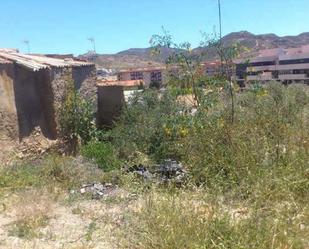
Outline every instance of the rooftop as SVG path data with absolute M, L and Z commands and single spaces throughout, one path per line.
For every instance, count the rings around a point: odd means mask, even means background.
M 115 86 L 132 87 L 136 87 L 144 84 L 143 80 L 130 80 L 116 81 L 112 81 L 100 80 L 102 81 L 97 81 L 97 85 L 100 86 Z
M 27 68 L 33 71 L 38 71 L 42 69 L 46 69 L 54 67 L 61 68 L 68 67 L 72 67 L 91 66 L 95 64 L 91 63 L 88 62 L 76 60 L 72 58 L 52 58 L 47 56 L 41 55 L 31 55 L 19 53 L 17 50 L 9 49 L 0 49 L 0 63 L 4 64 L 1 62 L 4 61 L 10 61 Z
M 142 72 L 157 71 L 165 70 L 167 68 L 163 66 L 161 67 L 150 67 L 136 68 L 132 68 L 119 70 L 119 73 L 136 72 Z
M 282 48 L 268 49 L 259 51 L 259 55 L 255 57 L 248 59 L 238 59 L 233 61 L 237 64 L 248 63 L 262 62 L 266 62 L 280 60 L 304 59 L 309 58 L 309 45 L 303 45 L 305 46 L 294 48 L 288 48 L 286 49 Z

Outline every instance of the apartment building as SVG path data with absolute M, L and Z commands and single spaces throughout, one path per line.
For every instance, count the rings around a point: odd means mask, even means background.
M 236 68 L 236 79 L 239 84 L 243 85 L 247 82 L 261 81 L 265 82 L 270 81 L 279 81 L 285 84 L 288 84 L 293 82 L 304 83 L 309 84 L 309 45 L 308 45 L 297 48 L 293 48 L 285 49 L 281 48 L 262 50 L 257 57 L 251 59 L 245 60 L 235 60 Z
M 146 68 L 135 68 L 122 70 L 118 71 L 118 81 L 133 81 L 142 82 L 145 87 L 159 87 L 163 85 L 166 81 L 166 68 L 164 67 L 148 67 Z
M 201 64 L 203 68 L 205 76 L 206 75 L 212 77 L 212 76 L 216 76 L 220 74 L 222 70 L 222 65 L 220 61 L 218 60 L 215 60 L 211 61 L 207 61 Z

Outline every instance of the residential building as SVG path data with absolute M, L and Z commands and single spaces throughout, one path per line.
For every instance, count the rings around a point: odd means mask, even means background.
M 236 60 L 236 78 L 237 82 L 241 85 L 245 85 L 246 82 L 263 81 L 261 82 L 274 81 L 279 81 L 285 84 L 296 82 L 309 84 L 309 45 L 308 45 L 297 48 L 291 48 L 287 49 L 279 48 L 274 49 L 262 50 L 257 57 L 246 60 Z
M 222 68 L 220 60 L 215 60 L 211 61 L 207 61 L 203 63 L 202 62 L 203 69 L 203 73 L 206 75 L 211 77 L 214 76 L 220 75 Z
M 145 68 L 134 68 L 122 70 L 121 69 L 118 73 L 118 80 L 121 81 L 142 81 L 145 87 L 158 87 L 158 88 L 166 83 L 166 68 L 164 67 L 149 67 Z

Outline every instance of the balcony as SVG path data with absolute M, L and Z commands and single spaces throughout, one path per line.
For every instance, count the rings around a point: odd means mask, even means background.
M 268 65 L 266 66 L 259 66 L 249 67 L 247 68 L 247 72 L 253 72 L 268 71 L 275 71 L 277 70 L 277 66 L 275 65 Z
M 304 74 L 282 74 L 284 75 L 279 75 L 279 80 L 304 80 L 309 79 L 308 75 Z
M 293 64 L 283 65 L 279 65 L 275 66 L 277 67 L 277 70 L 295 70 L 299 69 L 300 70 L 309 69 L 309 63 L 305 63 L 301 64 Z
M 264 73 L 264 74 L 247 76 L 247 81 L 267 81 L 276 80 L 275 77 L 274 79 L 272 73 Z
M 309 63 L 304 63 L 302 64 L 295 64 L 279 65 L 261 66 L 249 67 L 247 68 L 247 72 L 254 72 L 269 71 L 292 70 L 302 70 L 309 69 Z

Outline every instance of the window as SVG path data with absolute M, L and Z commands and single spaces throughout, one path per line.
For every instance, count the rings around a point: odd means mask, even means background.
M 162 75 L 161 71 L 155 71 L 151 72 L 150 76 L 151 82 L 161 83 L 162 81 Z
M 131 80 L 143 80 L 143 73 L 141 72 L 131 72 L 130 75 Z
M 308 63 L 309 63 L 309 58 L 305 58 L 303 59 L 299 59 L 283 60 L 278 63 L 281 65 L 297 64 Z

